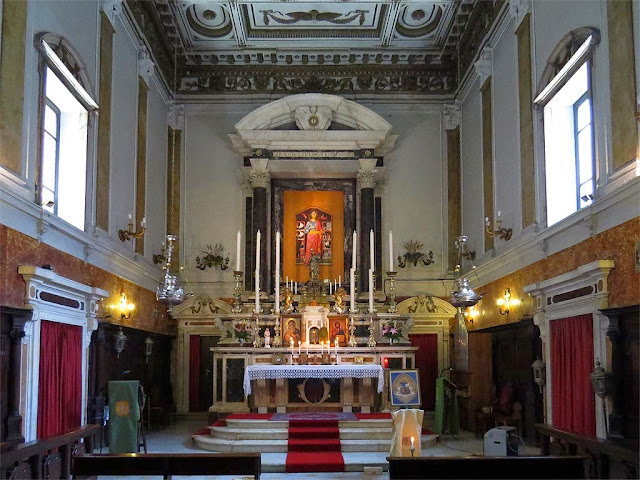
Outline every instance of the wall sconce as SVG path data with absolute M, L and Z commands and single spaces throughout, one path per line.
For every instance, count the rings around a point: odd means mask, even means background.
M 149 359 L 152 353 L 153 345 L 154 341 L 149 337 L 147 337 L 144 342 L 144 350 L 145 362 L 149 364 Z
M 473 306 L 466 310 L 464 314 L 465 318 L 467 324 L 473 324 L 475 319 L 480 315 L 480 311 L 475 308 L 477 307 Z
M 152 256 L 153 262 L 154 264 L 158 264 L 162 263 L 166 261 L 166 257 L 165 255 L 166 251 L 165 244 L 163 241 L 160 254 L 153 254 Z
M 119 358 L 121 353 L 124 349 L 126 344 L 127 338 L 127 337 L 122 330 L 122 328 L 120 325 L 118 332 L 114 335 L 115 343 L 115 349 L 117 354 L 117 358 Z
M 503 298 L 499 298 L 496 303 L 500 307 L 498 312 L 502 315 L 506 315 L 509 314 L 510 308 L 517 306 L 521 303 L 519 299 L 511 298 L 510 288 L 507 288 Z
M 531 367 L 533 371 L 534 382 L 539 386 L 541 392 L 544 385 L 546 381 L 545 373 L 546 367 L 545 363 L 538 358 L 532 363 Z
M 133 238 L 138 239 L 142 238 L 144 236 L 146 229 L 146 217 L 144 217 L 140 223 L 141 229 L 138 233 L 133 230 L 134 225 L 132 219 L 132 214 L 128 214 L 129 219 L 128 228 L 127 230 L 119 230 L 118 235 L 121 241 L 124 242 Z
M 132 303 L 127 301 L 127 297 L 122 290 L 120 294 L 120 299 L 117 304 L 113 304 L 109 307 L 113 310 L 116 310 L 120 312 L 121 318 L 123 320 L 131 318 L 131 312 L 135 309 L 135 305 Z
M 502 220 L 500 219 L 501 213 L 499 210 L 497 213 L 496 227 L 492 232 L 491 227 L 491 223 L 488 216 L 485 218 L 485 222 L 486 230 L 487 235 L 491 237 L 497 237 L 506 241 L 510 240 L 512 236 L 512 228 L 506 229 L 502 227 Z

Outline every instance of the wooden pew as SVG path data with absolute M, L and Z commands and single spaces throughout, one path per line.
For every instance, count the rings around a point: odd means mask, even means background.
M 259 480 L 261 472 L 261 453 L 229 453 L 195 454 L 170 454 L 156 453 L 154 454 L 116 454 L 82 455 L 74 457 L 72 468 L 74 478 L 99 475 L 117 475 L 126 476 L 161 475 L 166 479 L 170 479 L 172 475 L 194 476 L 215 475 L 253 475 L 255 479 Z
M 472 479 L 569 479 L 584 478 L 584 457 L 578 456 L 548 457 L 495 457 L 472 456 L 468 457 L 387 457 L 389 464 L 389 480 L 400 479 L 424 479 L 428 478 L 437 479 L 445 478 Z

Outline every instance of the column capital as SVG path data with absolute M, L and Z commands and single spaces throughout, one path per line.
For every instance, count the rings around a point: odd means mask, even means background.
M 475 71 L 480 79 L 480 85 L 482 86 L 488 78 L 492 76 L 492 70 L 493 56 L 491 47 L 484 47 L 482 50 L 478 59 L 474 64 Z
M 461 103 L 458 99 L 452 104 L 445 104 L 443 107 L 445 130 L 452 130 L 456 128 L 460 125 L 461 121 Z
M 266 168 L 258 168 L 254 167 L 249 170 L 248 175 L 249 180 L 253 188 L 267 188 L 270 182 L 270 171 Z
M 359 169 L 357 175 L 358 184 L 360 189 L 369 188 L 374 188 L 376 184 L 376 169 L 365 170 L 363 169 Z
M 509 12 L 516 22 L 515 26 L 516 30 L 524 18 L 531 12 L 531 0 L 509 0 Z
M 150 54 L 146 46 L 142 46 L 138 53 L 138 60 L 137 64 L 138 70 L 138 75 L 144 80 L 147 85 L 149 85 L 150 78 L 154 72 L 154 68 L 155 64 L 151 58 Z
M 167 114 L 167 120 L 168 126 L 175 130 L 184 130 L 184 106 L 181 104 L 176 104 L 174 103 L 170 105 Z
M 118 17 L 122 14 L 123 9 L 122 5 L 124 0 L 100 0 L 100 9 L 105 13 L 113 28 L 115 29 L 116 25 L 116 21 Z

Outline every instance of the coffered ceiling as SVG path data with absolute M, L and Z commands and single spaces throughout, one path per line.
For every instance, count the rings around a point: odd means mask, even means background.
M 460 43 L 473 19 L 481 10 L 490 16 L 501 2 L 480 2 L 482 9 L 475 5 L 476 0 L 389 0 L 376 2 L 355 0 L 310 1 L 180 0 L 126 0 L 129 9 L 151 47 L 153 54 L 169 83 L 175 83 L 178 94 L 193 95 L 230 93 L 371 92 L 409 92 L 446 95 L 456 87 Z

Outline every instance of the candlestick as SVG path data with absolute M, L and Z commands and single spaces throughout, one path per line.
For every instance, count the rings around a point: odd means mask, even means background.
M 236 259 L 236 271 L 240 271 L 240 267 L 241 263 L 240 261 L 241 253 L 241 232 L 239 231 L 237 232 Z
M 374 300 L 373 281 L 373 269 L 369 269 L 369 313 L 374 313 Z
M 396 292 L 395 283 L 395 279 L 397 272 L 390 271 L 386 273 L 389 279 L 389 295 L 390 299 L 389 304 L 388 313 L 397 313 Z
M 413 458 L 415 449 L 414 440 L 415 440 L 413 436 L 410 438 L 411 442 L 411 448 L 410 446 L 411 455 Z
M 275 263 L 275 281 L 276 285 L 275 292 L 275 310 L 276 314 L 280 312 L 280 250 L 281 236 L 280 232 L 276 232 L 276 241 L 275 256 L 276 254 Z
M 236 269 L 233 273 L 235 282 L 234 295 L 234 305 L 232 308 L 231 312 L 236 314 L 238 313 L 242 313 L 241 303 L 242 285 L 242 280 L 243 272 Z
M 356 269 L 357 267 L 356 263 L 357 259 L 357 232 L 355 231 L 353 232 L 352 251 L 352 263 L 351 268 Z
M 393 237 L 391 229 L 389 232 L 389 257 L 390 271 L 394 271 L 394 266 L 393 245 Z
M 370 268 L 375 271 L 375 238 L 373 230 L 371 228 L 370 233 Z
M 351 316 L 350 319 L 349 331 L 350 333 L 348 342 L 348 346 L 351 347 L 357 347 L 357 342 L 355 336 L 355 331 L 356 329 L 353 316 Z

